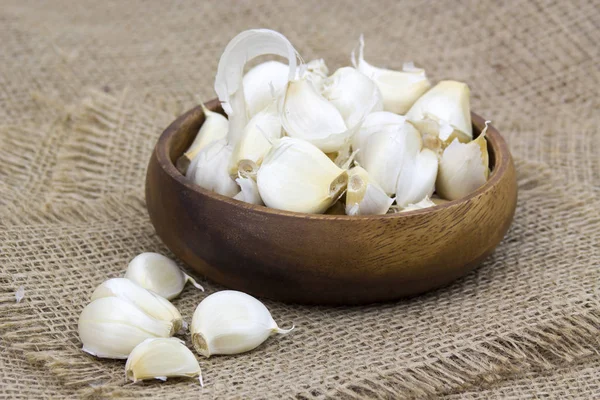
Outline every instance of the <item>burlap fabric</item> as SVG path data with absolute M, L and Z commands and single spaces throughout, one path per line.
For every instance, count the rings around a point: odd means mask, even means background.
M 0 8 L 0 398 L 118 397 L 197 398 L 426 398 L 591 398 L 600 394 L 600 156 L 600 101 L 597 93 L 600 87 L 600 6 L 597 1 L 425 2 L 218 1 L 212 2 L 29 2 L 3 1 Z M 211 88 L 220 53 L 230 38 L 248 27 L 270 27 L 286 34 L 305 58 L 325 57 L 331 69 L 345 65 L 360 33 L 366 34 L 366 58 L 374 64 L 398 67 L 407 59 L 425 66 L 433 79 L 454 78 L 468 82 L 472 90 L 472 108 L 495 123 L 510 144 L 519 174 L 519 202 L 513 226 L 495 253 L 477 270 L 448 287 L 410 300 L 364 307 L 340 308 L 295 306 L 266 301 L 275 318 L 283 324 L 296 323 L 295 333 L 275 339 L 246 355 L 201 360 L 206 387 L 180 379 L 131 385 L 124 381 L 123 362 L 96 359 L 81 352 L 76 320 L 94 287 L 108 277 L 120 276 L 131 258 L 141 251 L 169 252 L 155 234 L 145 210 L 143 190 L 146 162 L 159 134 L 179 112 L 214 96 Z M 188 320 L 204 294 L 190 287 L 174 302 Z M 221 288 L 198 276 L 209 294 Z M 18 305 L 13 294 L 22 285 L 26 293 Z

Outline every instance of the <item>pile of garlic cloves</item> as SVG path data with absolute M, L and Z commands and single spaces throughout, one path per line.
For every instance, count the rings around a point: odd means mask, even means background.
M 471 120 L 469 87 L 464 83 L 446 80 L 432 86 L 424 70 L 407 61 L 399 71 L 375 67 L 364 60 L 364 38 L 359 41 L 358 57 L 352 54 L 352 66 L 343 67 L 330 74 L 324 60 L 318 59 L 305 63 L 287 38 L 274 30 L 252 29 L 241 33 L 231 40 L 221 56 L 215 81 L 215 90 L 227 117 L 203 108 L 206 119 L 190 147 L 178 161 L 178 165 L 187 177 L 202 188 L 249 203 L 289 211 L 308 213 L 324 213 L 336 203 L 343 203 L 346 215 L 374 215 L 432 207 L 444 200 L 455 200 L 465 196 L 485 183 L 489 173 L 488 156 L 485 129 L 474 141 Z M 259 56 L 281 56 L 288 62 L 269 61 L 256 65 L 244 74 L 245 63 Z
M 180 270 L 174 261 L 158 253 L 142 253 L 134 258 L 129 264 L 124 278 L 108 279 L 97 287 L 91 297 L 91 301 L 81 312 L 78 324 L 79 336 L 83 344 L 83 351 L 99 358 L 125 359 L 126 378 L 135 382 L 148 379 L 166 380 L 172 377 L 198 378 L 202 386 L 203 380 L 199 362 L 183 340 L 172 336 L 186 334 L 189 327 L 177 309 L 169 300 L 179 296 L 187 282 L 199 289 L 204 290 L 195 280 Z M 224 290 L 209 295 L 200 302 L 193 315 L 190 330 L 190 339 L 197 353 L 205 357 L 221 354 L 237 354 L 253 350 L 272 335 L 289 333 L 294 327 L 286 330 L 278 327 L 267 308 L 258 300 L 248 294 L 231 290 Z

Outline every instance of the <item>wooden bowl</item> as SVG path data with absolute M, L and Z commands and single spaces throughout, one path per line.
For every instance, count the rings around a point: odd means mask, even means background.
M 390 300 L 421 293 L 447 284 L 471 270 L 489 255 L 503 238 L 513 219 L 517 197 L 515 170 L 508 147 L 496 129 L 490 126 L 487 132 L 488 146 L 492 171 L 486 184 L 464 198 L 423 210 L 378 216 L 315 215 L 289 212 L 248 204 L 207 191 L 191 183 L 176 169 L 174 162 L 189 146 L 204 120 L 202 108 L 196 107 L 176 119 L 161 135 L 151 156 L 146 179 L 146 200 L 150 218 L 159 236 L 173 253 L 195 270 L 222 285 L 254 295 L 290 302 L 321 304 L 358 304 Z M 474 132 L 477 136 L 484 126 L 484 119 L 473 113 Z M 215 100 L 206 104 L 209 109 L 222 112 L 219 103 Z

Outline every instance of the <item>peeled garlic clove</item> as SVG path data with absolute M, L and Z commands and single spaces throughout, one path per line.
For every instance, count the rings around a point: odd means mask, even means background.
M 126 373 L 126 377 L 134 382 L 147 379 L 158 379 L 164 381 L 169 377 L 199 377 L 200 384 L 203 385 L 201 371 L 199 364 L 192 352 L 187 348 L 182 340 L 175 338 L 158 338 L 156 339 L 147 339 L 135 347 L 130 353 L 125 366 Z
M 456 137 L 463 142 L 471 140 L 473 136 L 472 131 L 470 107 L 470 92 L 469 87 L 465 83 L 454 81 L 441 81 L 416 101 L 405 117 L 419 128 L 435 132 L 435 126 L 430 125 L 426 128 L 418 124 L 423 120 L 428 119 L 438 123 L 438 135 L 443 142 L 450 143 Z
M 266 307 L 260 301 L 249 295 L 238 291 L 226 290 L 212 294 L 204 299 L 195 310 L 192 321 L 191 329 L 193 346 L 198 353 L 206 357 L 219 354 L 236 354 L 249 351 L 260 345 L 270 336 L 274 334 L 287 334 L 293 329 L 285 330 L 279 328 Z
M 169 300 L 175 298 L 182 292 L 186 282 L 190 282 L 197 288 L 204 291 L 203 287 L 196 282 L 193 278 L 183 272 L 174 261 L 167 257 L 157 253 L 147 252 L 140 254 L 131 260 L 126 271 L 125 278 L 129 279 L 142 287 L 151 291 Z
M 367 140 L 365 145 L 358 154 L 361 155 L 362 165 L 372 179 L 379 184 L 387 195 L 392 196 L 396 191 L 396 187 L 398 179 L 404 165 L 414 161 L 421 149 L 422 145 L 421 137 L 418 131 L 409 123 L 404 123 L 398 127 L 388 128 L 384 131 L 372 134 Z
M 285 131 L 290 137 L 306 140 L 325 152 L 336 152 L 347 144 L 359 126 L 347 128 L 343 118 L 337 108 L 316 91 L 313 85 L 305 78 L 288 82 L 288 84 L 280 111 L 282 124 Z
M 346 194 L 346 205 L 345 209 L 347 215 L 377 215 L 386 214 L 394 200 L 388 196 L 386 194 L 377 183 L 370 178 L 366 170 L 361 167 L 354 167 L 348 171 L 349 178 L 348 182 L 348 186 Z
M 170 337 L 174 331 L 172 323 L 155 319 L 150 316 L 130 302 L 117 297 L 104 297 L 91 302 L 82 312 L 79 319 L 78 328 L 79 335 L 82 342 L 84 351 L 97 357 L 108 358 L 125 359 L 138 344 L 149 338 L 164 337 Z
M 435 152 L 429 149 L 423 149 L 416 157 L 413 162 L 407 162 L 403 168 L 399 176 L 396 191 L 396 202 L 400 207 L 405 207 L 409 204 L 417 203 L 433 194 L 438 170 L 438 158 Z
M 326 99 L 338 109 L 348 127 L 355 126 L 363 120 L 370 113 L 383 110 L 383 106 L 381 93 L 376 84 L 366 76 L 354 68 L 350 67 L 344 67 L 339 69 L 331 76 L 325 79 L 322 94 Z
M 173 323 L 173 331 L 178 332 L 182 327 L 184 323 L 181 315 L 175 306 L 172 305 L 167 299 L 152 292 L 140 286 L 131 280 L 124 278 L 114 278 L 106 281 L 97 287 L 91 297 L 91 301 L 106 297 L 116 297 L 127 301 L 133 304 L 150 316 L 159 320 Z
M 423 209 L 431 207 L 433 207 L 436 205 L 429 197 L 425 197 L 425 198 L 418 202 L 414 204 L 409 204 L 401 210 L 401 212 L 405 212 Z
M 285 87 L 288 81 L 289 71 L 289 66 L 277 61 L 268 61 L 257 65 L 248 71 L 243 78 L 243 84 L 248 116 L 250 118 L 270 105 L 273 101 L 273 91 L 278 92 L 282 91 Z
M 248 177 L 241 177 L 236 179 L 237 184 L 241 187 L 241 191 L 233 198 L 250 204 L 264 205 L 259 192 L 257 184 L 252 178 Z
M 396 71 L 375 67 L 371 65 L 364 60 L 364 39 L 361 34 L 359 45 L 359 55 L 358 60 L 354 60 L 354 53 L 352 59 L 353 64 L 357 69 L 375 82 L 379 88 L 381 92 L 383 100 L 383 110 L 399 114 L 405 114 L 420 96 L 428 90 L 431 86 L 423 69 L 417 68 L 411 63 L 404 63 L 402 71 Z
M 359 151 L 357 154 L 357 161 L 362 162 L 362 156 L 360 150 L 364 147 L 367 140 L 372 134 L 384 131 L 388 128 L 399 129 L 406 121 L 405 117 L 390 112 L 382 111 L 374 112 L 366 116 L 358 132 L 354 136 L 352 142 L 352 149 L 355 151 Z
M 276 142 L 265 158 L 257 174 L 257 181 L 259 192 L 263 201 L 268 207 L 290 211 L 309 213 L 322 213 L 336 201 L 342 195 L 347 183 L 347 173 L 332 162 L 325 154 L 312 144 L 299 139 L 284 137 Z
M 192 162 L 186 176 L 196 184 L 203 188 L 231 198 L 239 192 L 238 186 L 229 174 L 229 165 L 232 153 L 232 148 L 228 145 L 226 140 L 219 140 L 210 144 L 200 152 Z

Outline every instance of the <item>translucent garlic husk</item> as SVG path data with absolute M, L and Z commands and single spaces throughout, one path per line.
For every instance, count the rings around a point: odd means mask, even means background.
M 235 180 L 242 190 L 233 198 L 250 204 L 263 205 L 264 204 L 260 195 L 256 181 L 250 177 L 243 177 L 241 176 Z
M 268 207 L 290 211 L 309 213 L 322 213 L 336 201 L 344 192 L 347 182 L 347 172 L 337 166 L 321 151 L 316 147 L 308 142 L 298 139 L 284 137 L 276 142 L 265 158 L 257 174 L 257 184 L 261 198 Z
M 425 197 L 425 198 L 418 202 L 413 204 L 409 204 L 404 207 L 401 211 L 401 212 L 405 212 L 418 210 L 436 206 L 436 205 L 429 197 Z
M 238 291 L 226 290 L 209 295 L 199 304 L 194 313 L 191 326 L 192 342 L 194 347 L 198 353 L 206 357 L 219 354 L 237 354 L 252 350 L 260 345 L 271 335 L 289 333 L 293 328 L 286 330 L 279 328 L 266 307 L 260 301 L 249 295 Z
M 422 147 L 422 141 L 419 133 L 410 123 L 404 123 L 398 127 L 388 128 L 382 131 L 370 135 L 365 144 L 359 153 L 362 167 L 368 172 L 370 177 L 377 182 L 388 196 L 392 196 L 396 191 L 397 182 L 404 165 L 409 163 L 414 162 Z
M 184 325 L 182 317 L 176 307 L 165 298 L 146 289 L 131 280 L 124 278 L 113 278 L 104 282 L 97 287 L 91 297 L 91 301 L 107 297 L 116 297 L 127 301 L 135 305 L 148 315 L 159 320 L 169 322 L 173 324 L 173 333 L 179 332 Z
M 346 194 L 346 202 L 345 211 L 347 215 L 379 215 L 386 214 L 395 199 L 389 197 L 374 180 L 372 180 L 366 170 L 359 166 L 356 166 L 348 171 L 348 186 Z
M 338 109 L 348 127 L 356 126 L 370 113 L 383 110 L 382 95 L 376 84 L 366 76 L 354 68 L 350 67 L 344 67 L 339 69 L 331 76 L 325 79 L 322 94 L 326 99 Z
M 412 162 L 407 162 L 401 170 L 396 188 L 396 202 L 400 207 L 405 207 L 409 204 L 414 204 L 433 194 L 438 170 L 438 158 L 436 153 L 429 149 L 422 149 Z
M 130 353 L 125 366 L 126 374 L 126 378 L 135 382 L 148 379 L 156 379 L 164 381 L 171 377 L 186 377 L 193 378 L 198 377 L 201 385 L 203 385 L 201 370 L 198 362 L 192 352 L 187 348 L 182 340 L 175 338 L 154 338 L 147 339 L 135 347 Z
M 147 252 L 140 254 L 131 260 L 126 271 L 125 278 L 129 279 L 142 287 L 151 291 L 169 300 L 177 297 L 183 290 L 186 283 L 189 282 L 198 289 L 204 291 L 203 287 L 196 282 L 193 278 L 183 272 L 174 261 L 167 257 L 157 253 Z
M 270 105 L 273 101 L 273 92 L 277 93 L 283 91 L 288 81 L 289 73 L 289 66 L 277 61 L 268 61 L 257 65 L 248 71 L 243 78 L 243 84 L 245 97 L 246 101 L 248 118 L 251 118 Z
M 407 121 L 404 117 L 390 112 L 382 111 L 378 112 L 374 112 L 366 116 L 358 132 L 354 136 L 352 140 L 352 151 L 358 151 L 356 158 L 358 162 L 362 162 L 362 153 L 361 149 L 363 149 L 367 140 L 372 134 L 385 131 L 386 130 L 394 130 L 401 129 L 402 125 Z
M 220 140 L 212 143 L 202 150 L 198 154 L 191 163 L 186 176 L 196 184 L 203 188 L 231 198 L 239 192 L 238 186 L 229 174 L 229 165 L 232 153 L 232 147 L 228 145 L 226 140 Z
M 470 107 L 470 92 L 469 87 L 465 83 L 454 81 L 441 81 L 419 98 L 407 113 L 406 118 L 414 124 L 421 130 L 428 133 L 435 133 L 437 124 L 438 135 L 442 141 L 448 144 L 457 138 L 462 142 L 466 142 L 472 139 L 473 135 L 472 131 Z
M 352 60 L 353 64 L 357 69 L 375 82 L 381 91 L 383 102 L 383 110 L 399 114 L 405 114 L 420 96 L 428 90 L 431 86 L 424 70 L 416 67 L 411 63 L 404 63 L 402 72 L 375 67 L 368 63 L 364 59 L 364 39 L 362 34 L 359 41 L 359 56 L 357 61 L 352 54 Z
M 84 351 L 97 357 L 104 358 L 126 359 L 132 350 L 140 343 L 149 338 L 170 337 L 174 330 L 172 323 L 155 319 L 150 316 L 130 302 L 117 297 L 104 297 L 93 301 L 83 309 L 79 319 L 78 328 L 79 337 L 83 344 Z
M 304 74 L 311 82 L 317 91 L 318 92 L 322 92 L 324 82 L 330 72 L 324 60 L 322 59 L 315 59 L 305 64 L 304 68 L 305 68 Z

